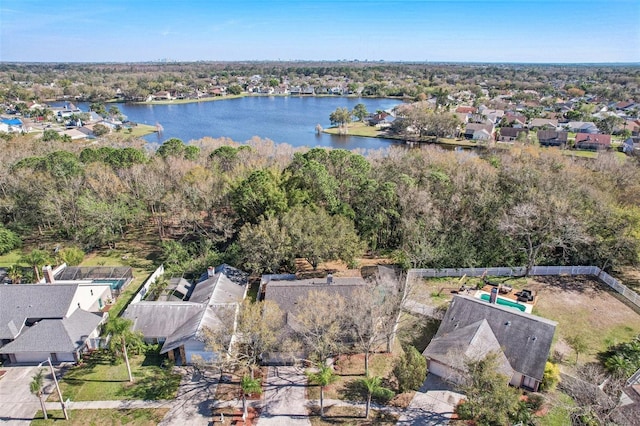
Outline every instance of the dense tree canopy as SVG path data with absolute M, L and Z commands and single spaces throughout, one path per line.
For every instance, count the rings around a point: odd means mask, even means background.
M 450 152 L 435 148 L 391 149 L 387 155 L 368 158 L 346 150 L 296 149 L 255 139 L 243 147 L 226 140 L 205 139 L 188 145 L 177 139 L 166 141 L 154 155 L 133 147 L 85 146 L 55 141 L 43 142 L 19 135 L 9 140 L 0 140 L 0 149 L 8 166 L 0 170 L 0 224 L 20 237 L 42 242 L 64 239 L 90 247 L 115 244 L 135 227 L 143 226 L 158 237 L 186 247 L 191 259 L 225 259 L 256 272 L 290 270 L 294 257 L 306 258 L 314 267 L 323 261 L 341 259 L 350 263 L 366 249 L 391 253 L 404 266 L 427 267 L 552 264 L 594 264 L 608 269 L 637 263 L 640 237 L 637 231 L 640 220 L 640 172 L 634 160 L 623 162 L 603 152 L 597 160 L 566 157 L 559 151 L 531 146 L 515 146 L 509 150 L 486 149 L 476 152 Z

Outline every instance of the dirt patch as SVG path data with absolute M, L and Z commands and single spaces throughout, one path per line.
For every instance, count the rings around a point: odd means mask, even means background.
M 300 279 L 318 278 L 325 277 L 329 272 L 336 277 L 362 277 L 361 270 L 371 268 L 380 265 L 387 265 L 392 263 L 391 259 L 385 257 L 381 257 L 373 255 L 366 255 L 357 260 L 358 268 L 354 269 L 350 269 L 347 264 L 341 261 L 333 261 L 320 263 L 315 271 L 310 263 L 304 259 L 299 258 L 295 260 L 296 270 L 296 274 Z

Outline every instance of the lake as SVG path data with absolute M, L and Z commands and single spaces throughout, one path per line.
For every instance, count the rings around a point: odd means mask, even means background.
M 330 127 L 329 114 L 341 106 L 352 110 L 357 103 L 363 103 L 369 112 L 389 109 L 399 104 L 398 100 L 380 98 L 316 97 L 281 96 L 274 97 L 264 96 L 248 96 L 240 98 L 206 102 L 160 105 L 116 104 L 122 112 L 131 121 L 150 125 L 161 124 L 164 131 L 160 134 L 151 134 L 144 138 L 151 143 L 161 143 L 170 138 L 178 138 L 186 142 L 209 136 L 214 138 L 227 137 L 238 142 L 245 142 L 255 136 L 272 140 L 277 143 L 286 143 L 296 147 L 307 146 L 312 147 L 317 146 L 350 149 L 375 149 L 386 148 L 399 142 L 388 139 L 316 134 L 315 128 L 318 123 L 324 128 Z M 80 103 L 76 105 L 84 111 L 88 111 L 89 103 Z

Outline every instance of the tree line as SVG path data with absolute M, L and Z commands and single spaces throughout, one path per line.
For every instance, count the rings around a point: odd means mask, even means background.
M 207 138 L 187 145 L 178 139 L 167 140 L 155 153 L 142 148 L 71 144 L 60 141 L 41 141 L 26 135 L 0 141 L 5 166 L 0 169 L 0 212 L 2 244 L 16 245 L 14 236 L 40 244 L 63 239 L 88 249 L 115 245 L 133 230 L 142 228 L 162 241 L 163 257 L 169 267 L 181 270 L 203 266 L 199 262 L 228 261 L 256 273 L 292 270 L 295 257 L 307 259 L 315 268 L 323 261 L 339 259 L 352 264 L 366 250 L 391 255 L 404 267 L 469 267 L 489 265 L 593 264 L 607 269 L 637 263 L 639 242 L 638 228 L 640 191 L 638 167 L 632 160 L 622 162 L 604 152 L 595 160 L 566 157 L 559 151 L 528 146 L 471 152 L 452 152 L 434 148 L 409 149 L 399 148 L 366 156 L 345 150 L 300 149 L 256 139 L 244 145 Z

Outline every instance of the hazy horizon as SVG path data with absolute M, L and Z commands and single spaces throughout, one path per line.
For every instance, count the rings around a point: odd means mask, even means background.
M 341 61 L 380 62 L 514 64 L 640 64 L 640 0 L 538 0 L 534 1 L 396 0 L 376 1 L 340 0 L 188 1 L 113 0 L 97 3 L 74 0 L 59 3 L 42 0 L 25 0 L 0 6 L 0 61 L 39 63 L 101 63 L 174 62 L 334 62 Z

